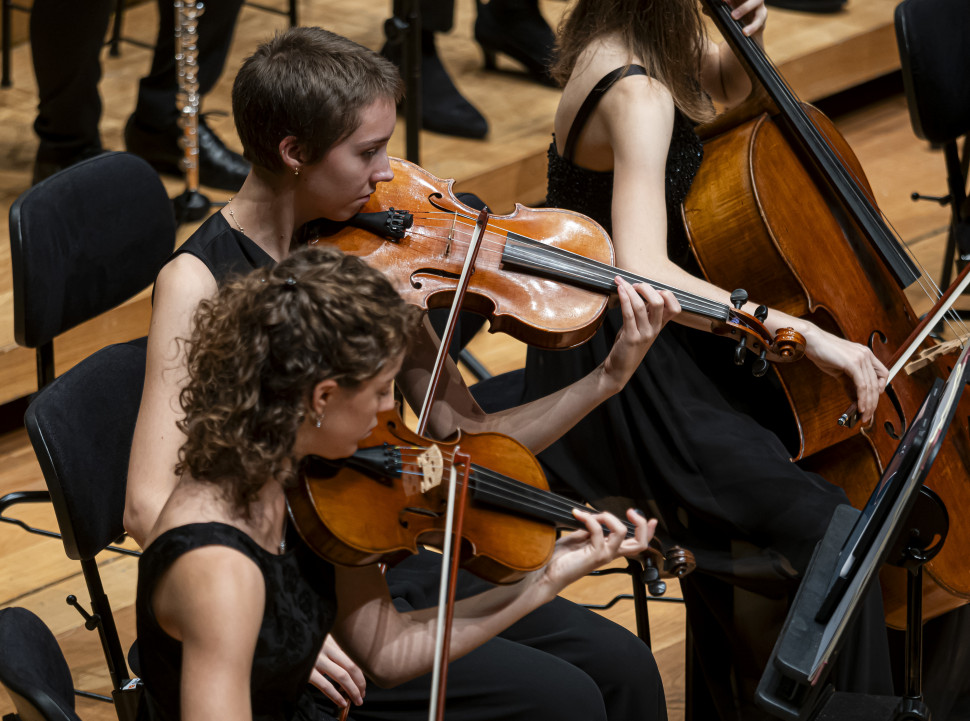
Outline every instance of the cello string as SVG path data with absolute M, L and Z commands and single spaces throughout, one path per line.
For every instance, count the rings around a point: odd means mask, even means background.
M 898 242 L 893 247 L 899 258 L 908 258 L 919 269 L 921 274 L 917 281 L 924 295 L 934 302 L 943 296 L 943 292 L 886 214 L 873 202 L 869 201 L 862 189 L 862 180 L 855 173 L 839 149 L 830 144 L 818 128 L 805 114 L 806 123 L 803 130 L 812 135 L 816 144 L 831 153 L 838 161 L 838 168 L 866 201 L 868 205 L 876 214 Z M 758 44 L 752 41 L 748 43 L 759 60 L 769 67 L 780 82 L 793 108 L 802 109 L 792 88 L 771 59 Z M 965 334 L 967 327 L 957 311 L 952 309 L 947 311 L 945 321 L 952 332 L 959 337 L 962 333 L 953 326 L 958 325 Z M 739 29 L 740 22 L 732 20 Z

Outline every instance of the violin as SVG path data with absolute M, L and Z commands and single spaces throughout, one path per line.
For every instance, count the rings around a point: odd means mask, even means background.
M 530 345 L 554 350 L 579 346 L 595 333 L 616 287 L 615 277 L 671 291 L 686 312 L 709 320 L 711 332 L 737 340 L 735 359 L 740 364 L 748 350 L 758 355 L 754 374 L 763 375 L 769 362 L 798 360 L 804 352 L 804 339 L 791 329 L 782 329 L 773 337 L 762 322 L 768 311 L 763 306 L 753 315 L 740 310 L 749 297 L 743 290 L 735 291 L 730 305 L 698 296 L 615 267 L 613 245 L 607 233 L 598 223 L 579 213 L 557 209 L 534 209 L 517 204 L 512 214 L 489 217 L 472 277 L 462 307 L 489 318 L 491 332 L 504 332 Z M 321 220 L 306 225 L 302 239 L 308 243 L 326 242 L 363 259 L 383 272 L 406 301 L 426 309 L 450 305 L 479 212 L 462 203 L 452 192 L 453 180 L 442 180 L 408 161 L 390 158 L 394 179 L 380 184 L 360 214 L 344 225 Z
M 702 0 L 720 31 L 748 70 L 754 91 L 747 102 L 699 129 L 706 155 L 681 211 L 692 249 L 705 276 L 718 286 L 729 287 L 741 277 L 771 307 L 807 319 L 831 333 L 866 345 L 889 367 L 893 349 L 905 347 L 919 323 L 904 291 L 921 275 L 881 215 L 857 157 L 827 117 L 797 100 L 752 38 L 746 37 L 722 0 Z M 795 460 L 845 489 L 852 505 L 862 508 L 936 377 L 947 378 L 950 370 L 939 357 L 912 374 L 897 374 L 881 397 L 872 426 L 851 428 L 838 422 L 851 400 L 840 382 L 810 364 L 775 366 L 795 418 L 800 445 Z M 924 583 L 923 616 L 928 619 L 967 602 L 970 597 L 970 566 L 964 551 L 970 543 L 970 524 L 965 520 L 970 509 L 970 400 L 965 396 L 925 483 L 943 499 L 953 520 L 946 546 L 925 567 L 932 582 Z M 882 572 L 887 622 L 898 629 L 905 627 L 905 571 L 887 568 Z
M 447 489 L 443 479 L 451 469 L 457 448 L 472 457 L 467 489 L 468 501 L 462 525 L 460 559 L 462 567 L 495 584 L 508 584 L 545 565 L 550 559 L 559 530 L 584 528 L 572 514 L 573 508 L 591 509 L 550 491 L 539 462 L 519 441 L 497 433 L 464 433 L 451 442 L 431 442 L 408 429 L 396 409 L 379 414 L 377 425 L 352 457 L 336 463 L 312 456 L 303 466 L 298 483 L 286 490 L 290 513 L 302 537 L 319 555 L 336 564 L 358 566 L 379 562 L 392 564 L 417 551 L 420 544 L 442 547 Z M 663 575 L 681 577 L 694 568 L 693 555 L 676 547 L 665 553 L 653 545 L 645 564 L 656 566 Z M 624 521 L 631 537 L 634 531 L 632 524 Z

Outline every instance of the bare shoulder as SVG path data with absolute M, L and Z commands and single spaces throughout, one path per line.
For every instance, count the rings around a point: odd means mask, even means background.
M 261 572 L 256 563 L 242 552 L 226 546 L 212 545 L 191 550 L 177 558 L 161 577 L 152 597 L 152 609 L 159 624 L 166 633 L 180 641 L 207 639 L 206 644 L 216 644 L 228 649 L 251 635 L 254 628 L 258 634 L 265 605 L 265 583 Z
M 162 268 L 157 277 L 155 287 L 155 309 L 160 303 L 175 302 L 182 304 L 193 303 L 197 305 L 199 301 L 214 294 L 217 289 L 217 283 L 211 272 L 200 259 L 189 253 L 181 253 L 173 258 Z

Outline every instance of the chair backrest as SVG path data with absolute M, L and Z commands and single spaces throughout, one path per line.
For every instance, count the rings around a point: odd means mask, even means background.
M 970 2 L 966 0 L 904 0 L 895 9 L 895 24 L 905 89 L 913 128 L 917 136 L 935 143 L 944 144 L 970 132 Z
M 22 194 L 10 209 L 10 229 L 14 300 L 14 331 L 17 344 L 35 349 L 53 340 L 55 336 L 122 303 L 152 283 L 159 269 L 174 247 L 176 225 L 172 205 L 156 172 L 142 159 L 126 153 L 105 153 L 62 170 Z
M 9 692 L 19 715 L 24 719 L 42 719 L 46 721 L 80 721 L 75 711 L 73 681 L 67 664 L 53 634 L 36 615 L 24 608 L 14 607 L 0 610 L 0 681 Z
M 123 514 L 129 453 L 142 390 L 145 369 L 146 339 L 106 347 L 86 359 L 41 390 L 27 408 L 25 422 L 30 440 L 40 463 L 48 487 L 67 555 L 76 560 L 89 560 L 123 534 Z

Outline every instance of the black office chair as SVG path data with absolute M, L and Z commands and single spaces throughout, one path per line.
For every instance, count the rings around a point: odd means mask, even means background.
M 657 601 L 683 603 L 683 598 L 665 598 L 666 585 L 661 579 L 660 571 L 655 564 L 634 559 L 627 559 L 627 566 L 593 571 L 591 575 L 599 576 L 624 573 L 631 577 L 632 593 L 616 595 L 604 604 L 582 604 L 588 608 L 595 610 L 609 609 L 621 600 L 633 600 L 637 630 L 637 635 L 650 647 L 651 641 L 647 601 Z M 470 387 L 473 396 L 481 408 L 488 413 L 497 412 L 521 404 L 524 396 L 524 369 L 518 369 L 486 378 Z
M 966 137 L 970 131 L 970 3 L 965 0 L 904 0 L 895 9 L 895 25 L 905 91 L 914 133 L 920 138 L 942 146 L 945 160 L 949 195 L 941 198 L 932 198 L 913 193 L 914 200 L 922 197 L 950 205 L 952 219 L 944 261 L 941 286 L 945 289 L 950 283 L 953 261 L 955 254 L 960 268 L 970 261 L 970 204 L 967 199 L 967 184 L 970 153 Z M 957 146 L 960 137 L 964 137 L 962 158 Z
M 0 610 L 0 681 L 12 698 L 17 713 L 3 716 L 4 721 L 81 721 L 75 712 L 75 699 L 70 671 L 54 636 L 41 619 L 27 609 L 13 607 Z
M 10 232 L 14 311 L 14 333 L 17 344 L 36 349 L 38 389 L 54 379 L 54 337 L 119 305 L 153 283 L 156 274 L 175 246 L 175 222 L 171 203 L 156 172 L 144 160 L 126 153 L 107 153 L 65 169 L 24 192 L 10 209 Z M 29 491 L 8 494 L 0 499 L 0 520 L 16 524 L 33 533 L 57 536 L 49 531 L 28 526 L 18 519 L 6 516 L 7 509 L 17 504 L 49 501 L 47 492 Z
M 101 582 L 96 556 L 124 535 L 123 518 L 129 452 L 142 389 L 145 369 L 146 341 L 142 338 L 128 343 L 111 345 L 92 355 L 41 390 L 28 407 L 25 422 L 30 440 L 39 461 L 51 498 L 68 557 L 80 561 L 91 602 L 91 614 L 81 611 L 87 620 L 86 628 L 98 629 L 112 684 L 112 696 L 121 721 L 135 718 L 137 695 L 122 690 L 130 680 L 126 663 L 109 602 Z M 119 552 L 137 557 L 137 552 L 121 548 Z

